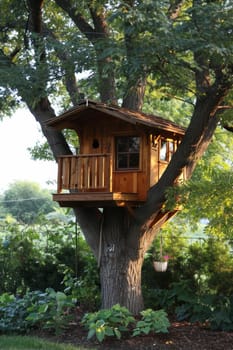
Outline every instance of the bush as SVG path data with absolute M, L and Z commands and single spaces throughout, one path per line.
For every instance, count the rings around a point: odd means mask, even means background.
M 75 252 L 76 243 L 74 237 L 74 223 L 62 223 L 43 221 L 43 224 L 32 227 L 23 225 L 11 220 L 1 220 L 0 225 L 0 294 L 7 292 L 14 294 L 25 294 L 27 289 L 34 290 L 44 290 L 49 287 L 58 290 L 62 290 L 63 286 L 61 284 L 64 278 L 64 273 L 68 270 L 72 276 L 76 275 L 78 282 L 77 289 L 81 292 L 80 285 L 84 294 L 80 295 L 80 301 L 85 305 L 85 296 L 90 296 L 86 298 L 88 306 L 91 301 L 94 307 L 99 306 L 98 299 L 100 294 L 98 270 L 96 262 L 87 244 L 81 234 L 78 236 L 77 245 L 77 252 Z
M 110 309 L 104 309 L 94 313 L 90 313 L 86 314 L 82 320 L 82 324 L 88 329 L 88 339 L 92 338 L 95 335 L 97 339 L 101 342 L 107 337 L 117 337 L 117 339 L 120 339 L 122 335 L 122 332 L 128 332 L 128 327 L 130 323 L 134 323 L 136 321 L 132 315 L 128 310 L 128 309 L 117 304 Z
M 135 319 L 129 311 L 128 309 L 117 304 L 110 309 L 106 309 L 93 313 L 89 313 L 84 316 L 82 323 L 88 330 L 88 339 L 93 338 L 91 337 L 96 336 L 97 340 L 101 342 L 108 337 L 115 337 L 119 340 L 122 336 L 122 333 L 129 334 L 133 331 L 132 336 L 137 336 L 143 334 L 149 334 L 150 332 L 159 333 L 164 333 L 168 332 L 168 328 L 170 324 L 168 320 L 166 312 L 163 310 L 154 311 L 151 309 L 145 310 L 141 312 L 142 319 L 136 323 Z
M 136 327 L 133 332 L 133 336 L 135 336 L 143 334 L 148 334 L 152 332 L 155 333 L 168 333 L 168 328 L 170 325 L 170 323 L 167 317 L 167 313 L 163 310 L 161 310 L 153 311 L 152 309 L 148 309 L 141 312 L 142 318 L 142 320 L 138 321 L 136 325 Z
M 22 333 L 26 332 L 35 327 L 50 329 L 57 333 L 67 324 L 70 319 L 70 315 L 67 310 L 74 307 L 74 303 L 70 297 L 61 292 L 56 292 L 52 289 L 47 289 L 44 293 L 40 291 L 29 292 L 23 297 L 15 297 L 6 293 L 0 297 L 0 331 L 3 333 L 13 332 Z

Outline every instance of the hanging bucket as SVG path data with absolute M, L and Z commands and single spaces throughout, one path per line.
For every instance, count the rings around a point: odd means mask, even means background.
M 167 269 L 168 265 L 168 261 L 154 261 L 153 264 L 155 271 L 160 272 L 165 272 Z

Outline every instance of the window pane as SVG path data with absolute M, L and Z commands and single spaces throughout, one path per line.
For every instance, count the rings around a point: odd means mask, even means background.
M 128 168 L 127 159 L 128 159 L 127 154 L 118 154 L 117 167 L 117 168 L 121 169 L 122 168 Z
M 128 151 L 131 152 L 139 152 L 139 147 L 140 143 L 139 141 L 139 137 L 131 137 L 128 139 L 129 143 L 129 147 Z
M 116 137 L 116 168 L 119 169 L 138 169 L 139 167 L 140 159 L 139 161 L 140 147 L 140 137 L 128 136 L 124 136 L 120 137 Z
M 174 143 L 171 141 L 169 141 L 169 151 L 170 153 L 174 153 Z
M 127 152 L 128 150 L 128 139 L 125 137 L 121 137 L 117 138 L 117 151 L 120 152 Z
M 132 168 L 139 168 L 139 153 L 132 153 L 130 154 L 129 163 L 129 167 Z
M 160 160 L 166 161 L 167 146 L 167 142 L 165 141 L 161 141 L 160 152 Z

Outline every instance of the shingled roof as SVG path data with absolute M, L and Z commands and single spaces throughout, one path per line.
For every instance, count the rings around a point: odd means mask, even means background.
M 146 126 L 153 129 L 158 129 L 165 130 L 169 132 L 174 132 L 183 135 L 185 132 L 185 128 L 178 125 L 171 121 L 156 115 L 147 114 L 140 112 L 116 106 L 104 104 L 104 103 L 85 100 L 80 103 L 59 116 L 55 118 L 51 119 L 46 122 L 46 125 L 61 130 L 68 127 L 75 129 L 75 124 L 78 120 L 86 115 L 88 111 L 99 112 L 103 113 L 103 114 L 112 116 L 116 118 L 121 119 L 129 123 L 134 124 L 138 124 Z

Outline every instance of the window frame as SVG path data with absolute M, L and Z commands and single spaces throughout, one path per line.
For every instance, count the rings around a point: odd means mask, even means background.
M 115 166 L 114 167 L 116 172 L 140 171 L 141 169 L 141 149 L 142 137 L 139 135 L 119 135 L 115 136 L 115 163 L 114 161 Z M 139 141 L 138 146 L 138 150 L 137 152 L 131 151 L 129 149 L 130 146 L 128 142 L 127 146 L 127 151 L 123 151 L 119 152 L 118 149 L 118 140 L 121 139 L 126 139 L 130 140 L 132 138 L 138 138 Z M 119 167 L 119 154 L 126 155 L 127 155 L 127 167 Z M 135 168 L 135 166 L 130 167 L 130 155 L 135 155 L 137 154 L 138 156 L 138 164 Z
M 160 137 L 159 141 L 158 154 L 158 160 L 161 162 L 168 163 L 170 162 L 173 155 L 176 151 L 178 144 L 178 140 L 173 139 L 164 137 Z M 165 144 L 166 149 L 165 150 L 165 157 L 161 157 L 162 143 Z M 171 144 L 172 146 L 172 151 L 171 148 Z

